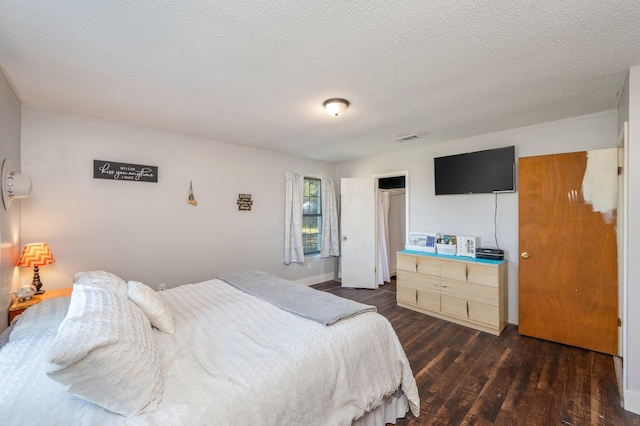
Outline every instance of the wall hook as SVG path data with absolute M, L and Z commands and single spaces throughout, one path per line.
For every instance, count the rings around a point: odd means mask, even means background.
M 198 203 L 197 202 L 195 199 L 193 194 L 192 181 L 190 181 L 189 193 L 188 198 L 188 203 L 194 206 L 197 206 Z

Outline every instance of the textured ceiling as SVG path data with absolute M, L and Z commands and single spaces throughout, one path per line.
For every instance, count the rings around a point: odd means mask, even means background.
M 0 7 L 0 63 L 24 104 L 75 112 L 232 143 L 330 161 L 341 161 L 432 143 L 614 109 L 629 66 L 640 65 L 640 2 L 636 0 L 496 0 L 492 1 L 352 0 L 306 2 L 297 0 L 167 1 L 5 0 Z M 341 117 L 331 117 L 322 109 L 323 100 L 342 96 L 352 103 Z M 397 137 L 417 132 L 422 138 L 396 143 Z

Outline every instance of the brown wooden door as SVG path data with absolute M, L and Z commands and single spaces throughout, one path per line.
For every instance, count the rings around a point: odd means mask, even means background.
M 611 218 L 593 210 L 593 206 L 583 201 L 582 184 L 587 164 L 587 152 L 573 153 L 520 158 L 518 166 L 519 218 L 519 333 L 526 335 L 610 354 L 618 354 L 618 323 L 617 254 L 615 212 Z

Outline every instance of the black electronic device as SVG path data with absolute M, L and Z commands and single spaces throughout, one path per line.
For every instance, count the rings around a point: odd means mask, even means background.
M 506 147 L 434 158 L 435 195 L 454 194 L 464 194 L 510 192 L 514 192 L 516 188 L 515 157 L 515 146 Z
M 504 250 L 498 248 L 488 247 L 477 247 L 476 250 L 476 258 L 484 259 L 499 260 L 504 260 Z

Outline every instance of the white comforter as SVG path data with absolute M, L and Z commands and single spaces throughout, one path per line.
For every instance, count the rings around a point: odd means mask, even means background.
M 177 328 L 174 336 L 154 330 L 160 352 L 165 391 L 157 409 L 132 418 L 122 417 L 64 392 L 62 386 L 45 376 L 43 359 L 65 314 L 69 299 L 52 299 L 27 310 L 18 321 L 12 332 L 9 343 L 0 350 L 0 376 L 4 382 L 0 390 L 0 425 L 138 424 L 167 425 L 187 424 L 208 425 L 347 425 L 380 404 L 381 398 L 394 392 L 401 384 L 413 413 L 418 415 L 419 403 L 417 387 L 405 354 L 389 322 L 378 313 L 364 313 L 327 327 L 284 311 L 217 280 L 187 285 L 161 293 L 173 312 Z

